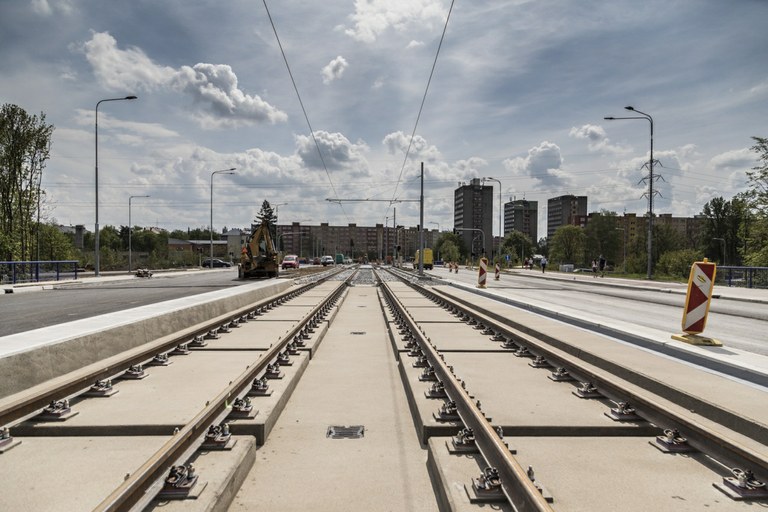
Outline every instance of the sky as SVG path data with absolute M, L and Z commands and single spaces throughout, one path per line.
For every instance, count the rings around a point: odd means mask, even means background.
M 0 0 L 0 102 L 15 104 L 55 125 L 51 154 L 43 175 L 46 219 L 67 225 L 95 226 L 95 114 L 98 101 L 136 94 L 137 100 L 102 102 L 98 109 L 99 224 L 127 226 L 130 206 L 132 225 L 184 230 L 209 227 L 212 201 L 214 230 L 249 227 L 265 199 L 278 209 L 279 223 L 392 225 L 396 209 L 397 225 L 417 226 L 420 165 L 424 164 L 425 227 L 452 230 L 454 189 L 473 178 L 494 177 L 485 183 L 494 187 L 494 234 L 498 234 L 498 200 L 523 199 L 539 202 L 539 234 L 546 233 L 546 200 L 563 194 L 588 195 L 588 210 L 645 214 L 650 135 L 648 119 L 607 120 L 603 117 L 642 117 L 623 108 L 629 105 L 653 118 L 656 189 L 654 212 L 693 217 L 714 197 L 729 199 L 747 188 L 747 171 L 758 164 L 751 136 L 768 137 L 768 2 L 761 0 L 663 0 L 561 1 L 441 0 L 206 1 Z M 212 173 L 233 167 L 234 174 Z

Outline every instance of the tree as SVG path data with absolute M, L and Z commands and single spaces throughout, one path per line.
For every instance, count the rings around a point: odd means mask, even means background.
M 448 262 L 455 262 L 459 261 L 460 255 L 460 251 L 456 244 L 451 240 L 445 240 L 440 246 L 440 254 L 443 261 Z
M 0 109 L 0 231 L 4 236 L 0 237 L 0 257 L 9 260 L 29 260 L 34 253 L 32 249 L 33 232 L 40 222 L 41 188 L 42 172 L 50 155 L 51 137 L 54 127 L 45 123 L 45 114 L 30 116 L 23 108 L 10 104 L 4 104 Z
M 552 258 L 561 263 L 576 263 L 583 261 L 586 242 L 586 236 L 584 232 L 580 227 L 571 225 L 559 227 L 555 232 L 549 245 L 549 251 Z
M 604 255 L 608 259 L 615 263 L 623 259 L 622 242 L 622 231 L 616 229 L 617 225 L 617 213 L 606 210 L 602 210 L 598 213 L 590 214 L 584 233 L 586 238 L 586 258 L 582 263 L 587 263 L 593 259 L 597 259 L 600 254 Z
M 768 138 L 756 137 L 751 137 L 756 143 L 750 148 L 758 154 L 759 165 L 752 168 L 752 171 L 747 171 L 748 182 L 751 187 L 749 193 L 753 202 L 752 205 L 763 213 L 768 213 Z
M 522 263 L 523 258 L 533 256 L 534 248 L 531 240 L 527 235 L 517 230 L 512 230 L 504 239 L 502 245 L 502 252 L 511 256 L 514 257 L 515 261 Z
M 255 221 L 259 224 L 263 224 L 266 220 L 270 226 L 270 235 L 273 240 L 276 239 L 277 233 L 277 217 L 273 209 L 268 200 L 265 199 L 263 202 L 260 210 Z
M 702 214 L 706 217 L 701 244 L 701 249 L 712 259 L 718 261 L 722 264 L 735 264 L 740 260 L 739 249 L 744 245 L 741 237 L 744 233 L 743 224 L 747 222 L 746 218 L 748 206 L 745 200 L 737 197 L 728 202 L 723 197 L 715 197 L 703 206 Z
M 444 261 L 457 261 L 464 255 L 466 255 L 466 248 L 462 237 L 456 233 L 443 232 L 440 235 L 433 249 L 440 254 Z M 453 245 L 453 246 L 458 252 L 455 258 L 448 258 L 445 251 L 444 245 L 449 243 Z

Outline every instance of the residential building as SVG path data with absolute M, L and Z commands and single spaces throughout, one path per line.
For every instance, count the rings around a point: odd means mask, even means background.
M 518 200 L 513 199 L 504 204 L 504 236 L 508 235 L 511 231 L 515 230 L 527 235 L 534 244 L 538 242 L 538 201 Z
M 580 219 L 587 217 L 587 196 L 565 195 L 548 199 L 547 224 L 547 238 L 551 239 L 557 229 L 562 226 L 571 225 L 580 225 Z
M 454 194 L 454 226 L 470 253 L 476 258 L 484 254 L 490 256 L 490 251 L 492 251 L 493 239 L 492 227 L 493 223 L 493 187 L 484 185 L 479 178 L 474 178 L 468 183 L 460 183 Z

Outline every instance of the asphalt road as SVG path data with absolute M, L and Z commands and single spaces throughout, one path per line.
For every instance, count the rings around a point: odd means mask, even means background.
M 71 283 L 62 282 L 49 289 L 0 295 L 0 337 L 48 326 L 145 305 L 242 285 L 253 281 L 240 281 L 237 277 L 237 269 L 197 272 L 192 274 L 156 276 L 150 279 L 135 279 L 97 282 Z
M 513 299 L 536 304 L 572 315 L 589 315 L 594 318 L 616 320 L 627 324 L 656 330 L 670 334 L 681 333 L 681 323 L 686 295 L 655 290 L 629 289 L 611 286 L 607 281 L 585 282 L 578 280 L 572 281 L 539 279 L 523 274 L 507 275 L 499 282 L 489 279 L 487 285 L 489 290 L 496 289 Z M 727 346 L 762 355 L 768 355 L 768 344 L 764 335 L 768 330 L 768 313 L 764 304 L 714 299 L 711 304 L 705 335 L 722 340 Z M 471 285 L 477 282 L 476 272 L 465 271 L 449 276 L 445 272 L 437 275 Z

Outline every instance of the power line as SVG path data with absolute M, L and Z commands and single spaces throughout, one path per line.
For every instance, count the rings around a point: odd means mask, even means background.
M 278 44 L 282 56 L 284 61 L 303 113 L 304 117 L 309 128 L 310 134 L 318 152 L 321 161 L 335 196 L 338 197 L 335 187 L 323 157 L 322 152 L 319 146 L 302 100 L 296 83 L 291 70 L 285 53 L 269 10 L 266 0 L 262 0 Z M 341 204 L 340 207 L 350 223 L 351 221 Z
M 401 181 L 405 166 L 407 162 L 408 158 L 423 109 L 434 72 L 447 29 L 448 24 L 454 4 L 454 0 L 452 0 L 449 9 L 438 46 L 425 90 L 413 129 L 405 155 L 399 176 L 393 192 L 392 199 L 396 197 L 399 184 Z

